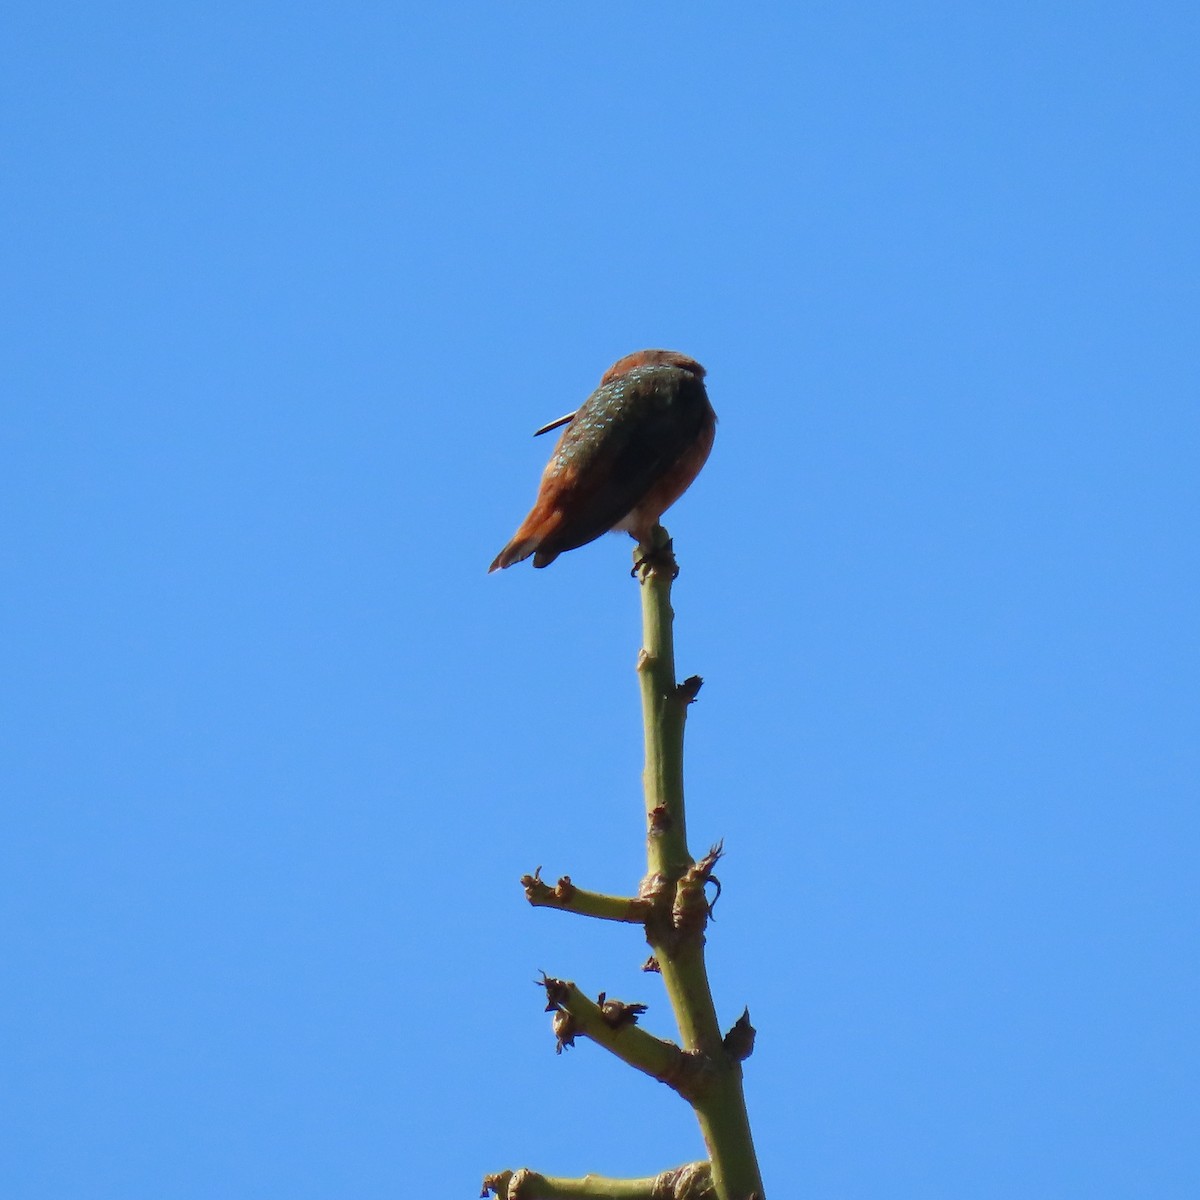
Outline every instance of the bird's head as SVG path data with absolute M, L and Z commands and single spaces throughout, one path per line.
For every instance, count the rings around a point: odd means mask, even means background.
M 601 387 L 638 367 L 649 365 L 662 365 L 675 367 L 686 371 L 700 379 L 705 376 L 705 369 L 693 359 L 679 352 L 660 349 L 645 349 L 628 355 L 620 359 L 607 370 L 601 380 Z

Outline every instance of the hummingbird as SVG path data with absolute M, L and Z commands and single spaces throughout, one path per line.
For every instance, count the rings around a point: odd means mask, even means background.
M 704 386 L 705 369 L 690 357 L 674 351 L 648 348 L 621 358 L 603 374 L 599 385 L 577 410 L 543 426 L 535 436 L 566 425 L 544 470 L 533 508 L 488 569 L 490 573 L 532 557 L 535 569 L 547 567 L 559 554 L 581 546 L 610 531 L 627 531 L 644 546 L 664 511 L 683 494 L 707 460 L 714 440 L 716 418 Z

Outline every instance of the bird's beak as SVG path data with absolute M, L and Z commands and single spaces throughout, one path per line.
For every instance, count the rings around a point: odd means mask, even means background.
M 575 417 L 575 411 L 572 411 L 537 429 L 533 436 L 539 436 L 562 426 L 570 422 Z

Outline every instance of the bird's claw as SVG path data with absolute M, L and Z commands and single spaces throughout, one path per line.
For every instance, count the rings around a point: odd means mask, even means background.
M 679 577 L 680 569 L 673 553 L 673 542 L 668 539 L 662 546 L 648 547 L 639 544 L 639 551 L 644 551 L 635 560 L 631 573 L 631 578 L 638 578 L 642 583 L 651 572 L 669 567 L 672 583 Z

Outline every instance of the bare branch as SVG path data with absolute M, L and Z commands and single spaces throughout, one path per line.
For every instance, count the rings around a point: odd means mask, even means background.
M 559 1051 L 573 1044 L 575 1036 L 587 1037 L 629 1065 L 665 1084 L 689 1100 L 694 1099 L 703 1089 L 709 1066 L 701 1055 L 681 1049 L 676 1043 L 659 1038 L 635 1025 L 636 1018 L 645 1007 L 608 1000 L 602 992 L 600 1003 L 592 1002 L 571 982 L 545 976 L 541 982 L 547 993 L 547 1010 L 555 1013 L 554 1027 Z
M 643 898 L 614 896 L 579 888 L 574 885 L 569 876 L 562 876 L 553 887 L 540 878 L 540 866 L 533 875 L 524 875 L 520 880 L 529 903 L 535 907 L 553 908 L 599 919 L 636 924 L 644 923 L 650 912 L 650 904 Z
M 590 1174 L 579 1179 L 546 1176 L 525 1168 L 517 1171 L 506 1171 L 484 1177 L 481 1199 L 493 1194 L 499 1200 L 716 1200 L 709 1162 L 697 1162 L 683 1165 L 653 1177 L 634 1179 L 616 1179 Z

